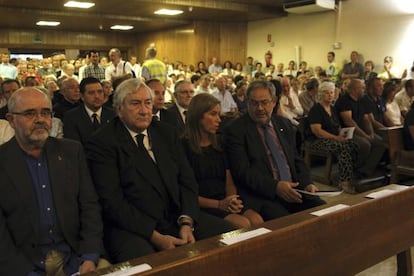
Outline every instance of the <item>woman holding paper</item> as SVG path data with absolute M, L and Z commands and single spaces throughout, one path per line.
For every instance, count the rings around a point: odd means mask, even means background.
M 339 119 L 335 109 L 332 103 L 334 99 L 335 90 L 335 86 L 333 82 L 323 82 L 319 87 L 317 98 L 319 102 L 312 107 L 308 115 L 308 123 L 307 139 L 310 143 L 311 148 L 321 151 L 328 151 L 334 154 L 338 161 L 340 186 L 345 192 L 353 194 L 356 193 L 355 188 L 351 182 L 353 176 L 354 166 L 357 157 L 358 147 L 349 136 L 345 137 L 341 135 L 341 131 Z M 353 132 L 350 128 L 346 133 Z
M 197 181 L 199 185 L 199 195 L 198 199 L 202 211 L 228 220 L 236 226 L 241 228 L 259 224 L 263 222 L 262 217 L 256 212 L 246 207 L 238 194 L 230 172 L 228 168 L 225 156 L 220 147 L 216 133 L 219 127 L 221 121 L 220 116 L 220 101 L 210 94 L 202 93 L 193 97 L 187 111 L 187 121 L 183 139 L 182 140 L 186 155 L 193 170 Z

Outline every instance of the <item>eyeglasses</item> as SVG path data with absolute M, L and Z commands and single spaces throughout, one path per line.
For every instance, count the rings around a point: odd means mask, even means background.
M 192 95 L 196 92 L 193 90 L 182 90 L 177 92 L 181 93 L 179 94 L 183 94 Z
M 264 100 L 258 101 L 254 100 L 250 100 L 249 99 L 248 104 L 251 106 L 256 108 L 260 106 L 265 107 L 269 106 L 270 105 L 272 101 L 270 100 Z
M 50 110 L 46 109 L 44 109 L 39 112 L 35 110 L 28 110 L 21 112 L 11 112 L 11 114 L 16 115 L 20 115 L 26 118 L 27 119 L 33 119 L 38 116 L 40 115 L 43 118 L 52 118 L 54 113 Z

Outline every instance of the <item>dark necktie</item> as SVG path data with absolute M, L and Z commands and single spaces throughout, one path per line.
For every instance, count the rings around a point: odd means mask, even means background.
M 149 161 L 154 162 L 154 160 L 149 153 L 145 146 L 143 142 L 145 135 L 146 134 L 141 133 L 135 136 L 136 138 L 139 150 L 143 153 L 146 158 L 150 158 L 147 160 L 151 160 Z
M 98 114 L 94 113 L 92 115 L 92 123 L 94 130 L 98 129 L 100 125 L 99 121 L 98 120 L 97 115 Z
M 272 137 L 270 130 L 271 126 L 267 125 L 263 127 L 264 131 L 264 135 L 266 143 L 267 144 L 276 163 L 279 173 L 279 180 L 282 181 L 291 181 L 291 178 L 289 170 L 285 160 L 277 146 L 276 143 Z
M 184 119 L 184 123 L 186 123 L 186 118 L 187 110 L 185 110 L 184 112 L 183 110 Z

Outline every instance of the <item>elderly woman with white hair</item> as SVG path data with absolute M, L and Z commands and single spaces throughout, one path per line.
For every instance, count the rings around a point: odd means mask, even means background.
M 308 119 L 309 124 L 307 134 L 307 140 L 310 141 L 309 146 L 314 149 L 322 151 L 328 151 L 334 154 L 338 160 L 339 176 L 340 181 L 339 185 L 346 193 L 356 193 L 352 181 L 354 166 L 357 156 L 358 147 L 351 139 L 347 139 L 340 135 L 340 123 L 338 115 L 332 103 L 334 99 L 335 90 L 335 86 L 333 82 L 324 82 L 320 84 L 318 92 L 318 103 L 314 104 L 314 105 L 309 112 Z

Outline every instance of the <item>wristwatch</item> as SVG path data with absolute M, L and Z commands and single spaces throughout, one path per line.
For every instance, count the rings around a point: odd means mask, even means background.
M 180 223 L 179 226 L 181 227 L 185 225 L 190 227 L 191 231 L 194 232 L 194 228 L 192 223 L 187 221 L 184 221 Z

